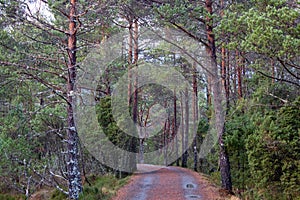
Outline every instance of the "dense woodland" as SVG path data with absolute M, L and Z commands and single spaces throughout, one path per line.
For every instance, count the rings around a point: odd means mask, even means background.
M 27 198 L 43 188 L 56 188 L 56 193 L 65 195 L 72 199 L 82 198 L 83 184 L 91 186 L 95 177 L 104 177 L 110 174 L 120 179 L 131 174 L 136 168 L 136 163 L 155 162 L 186 167 L 208 175 L 220 186 L 244 199 L 299 199 L 300 193 L 300 46 L 300 5 L 298 0 L 238 0 L 234 1 L 218 0 L 195 1 L 191 0 L 113 0 L 109 1 L 103 0 L 0 0 L 0 181 L 0 195 L 19 194 Z M 116 166 L 124 165 L 131 170 L 109 166 L 91 152 L 78 135 L 78 129 L 75 117 L 76 84 L 87 66 L 85 62 L 94 49 L 101 49 L 105 43 L 120 33 L 126 33 L 116 58 L 106 65 L 100 77 L 94 85 L 94 103 L 98 122 L 104 133 L 114 145 L 127 151 L 136 153 L 140 156 L 124 155 L 113 160 Z M 143 63 L 166 65 L 181 75 L 190 87 L 183 88 L 168 88 L 160 84 L 138 85 L 143 79 L 133 70 Z M 125 85 L 128 104 L 118 122 L 113 115 L 113 94 L 117 88 L 116 84 L 124 75 L 129 77 Z M 126 118 L 127 114 L 133 123 L 142 128 L 154 128 L 155 123 L 162 124 L 155 135 L 144 134 L 137 136 L 137 130 L 133 130 L 131 135 L 126 134 Z M 171 77 L 162 72 L 156 76 L 158 83 Z M 158 151 L 155 158 L 147 160 L 147 152 Z M 191 54 L 186 51 L 198 44 L 198 52 Z M 92 137 L 94 129 L 86 129 L 84 134 Z M 176 159 L 170 161 L 169 150 L 176 154 Z M 174 43 L 185 37 L 189 42 Z M 206 153 L 205 144 L 212 145 Z M 150 41 L 148 32 L 155 33 Z M 170 45 L 176 46 L 177 50 L 171 51 Z M 102 199 L 101 191 L 95 199 Z M 211 139 L 209 135 L 215 135 L 217 139 Z

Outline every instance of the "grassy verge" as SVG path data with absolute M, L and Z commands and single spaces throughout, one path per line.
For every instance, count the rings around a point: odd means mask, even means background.
M 23 195 L 16 195 L 4 194 L 0 194 L 0 200 L 14 200 L 25 199 L 25 196 Z
M 112 198 L 116 193 L 119 188 L 123 186 L 128 182 L 129 178 L 129 177 L 121 179 L 118 179 L 111 175 L 103 175 L 105 176 L 95 177 L 91 177 L 89 178 L 90 186 L 87 182 L 84 186 L 83 192 L 80 197 L 80 200 L 100 200 L 98 199 L 104 200 L 108 200 Z M 52 195 L 50 200 L 63 200 L 67 199 L 67 196 L 62 193 L 58 191 L 54 191 Z
M 122 179 L 118 179 L 114 177 L 116 176 L 110 175 L 106 175 L 97 177 L 93 176 L 88 178 L 90 184 L 86 183 L 84 186 L 83 192 L 80 197 L 80 200 L 108 200 L 112 198 L 116 193 L 118 189 L 125 185 L 128 181 L 129 177 L 124 178 Z M 33 194 L 31 198 L 29 199 L 50 200 L 67 200 L 68 198 L 66 195 L 59 191 L 54 189 L 49 188 L 47 189 L 42 189 Z M 0 200 L 24 200 L 26 199 L 24 195 L 2 194 L 0 192 Z

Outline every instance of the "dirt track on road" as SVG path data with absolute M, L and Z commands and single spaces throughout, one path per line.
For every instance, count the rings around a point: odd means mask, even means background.
M 229 199 L 234 200 L 238 199 L 238 198 L 228 195 L 221 190 L 213 184 L 205 177 L 197 173 L 187 169 L 176 167 L 167 167 L 148 165 L 138 165 L 138 170 L 131 178 L 129 183 L 118 191 L 116 196 L 112 200 L 225 200 Z

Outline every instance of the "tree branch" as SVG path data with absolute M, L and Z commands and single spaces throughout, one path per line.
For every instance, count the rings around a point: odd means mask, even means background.
M 295 82 L 280 78 L 273 77 L 264 73 L 260 71 L 256 71 L 259 73 L 264 76 L 268 78 L 274 79 L 274 80 L 286 82 L 297 86 L 298 87 L 300 87 L 300 84 L 296 83 Z

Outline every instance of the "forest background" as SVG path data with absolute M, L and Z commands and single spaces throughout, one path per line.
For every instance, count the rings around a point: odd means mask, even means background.
M 56 188 L 56 193 L 67 195 L 71 198 L 78 199 L 83 188 L 82 183 L 90 184 L 95 177 L 105 177 L 108 173 L 120 178 L 131 174 L 118 169 L 110 167 L 100 162 L 86 148 L 78 136 L 75 120 L 74 107 L 77 76 L 83 71 L 82 64 L 93 48 L 100 46 L 115 35 L 123 31 L 128 33 L 125 44 L 118 59 L 110 63 L 97 83 L 95 93 L 95 100 L 99 124 L 104 128 L 105 135 L 117 146 L 132 152 L 150 152 L 158 149 L 162 149 L 157 159 L 167 160 L 167 154 L 163 151 L 164 147 L 179 135 L 188 135 L 191 121 L 197 121 L 192 145 L 175 146 L 180 153 L 177 160 L 171 164 L 190 168 L 209 175 L 225 189 L 233 192 L 245 199 L 300 199 L 300 111 L 299 89 L 300 85 L 300 5 L 298 0 L 258 0 L 242 1 L 208 0 L 204 1 L 182 0 L 105 1 L 95 0 L 57 0 L 0 0 L 0 146 L 0 187 L 5 199 L 7 194 L 20 194 L 28 198 L 42 188 Z M 154 105 L 158 104 L 168 110 L 164 125 L 157 137 L 135 139 L 124 134 L 113 118 L 111 100 L 116 82 L 127 72 L 142 62 L 167 64 L 180 73 L 190 83 L 192 92 L 189 97 L 184 91 L 180 95 L 187 98 L 178 98 L 175 92 L 156 85 L 138 88 L 136 78 L 128 86 L 128 110 L 134 123 L 142 127 L 151 126 L 149 114 Z M 193 63 L 171 51 L 164 51 L 163 47 L 169 43 L 168 35 L 171 30 L 180 32 L 202 46 L 209 62 L 209 67 L 198 70 L 197 59 L 192 56 Z M 160 32 L 167 39 L 154 48 L 144 48 L 142 36 L 146 29 Z M 201 158 L 201 145 L 212 131 L 217 132 L 217 144 L 210 149 L 209 154 Z M 127 157 L 116 161 L 118 165 L 127 165 L 134 171 L 137 162 L 141 162 L 140 158 Z M 183 115 L 187 115 L 193 114 L 189 121 L 184 121 Z M 94 191 L 99 195 L 103 195 L 101 191 Z M 162 115 L 156 111 L 156 116 Z M 178 129 L 180 123 L 183 128 Z

